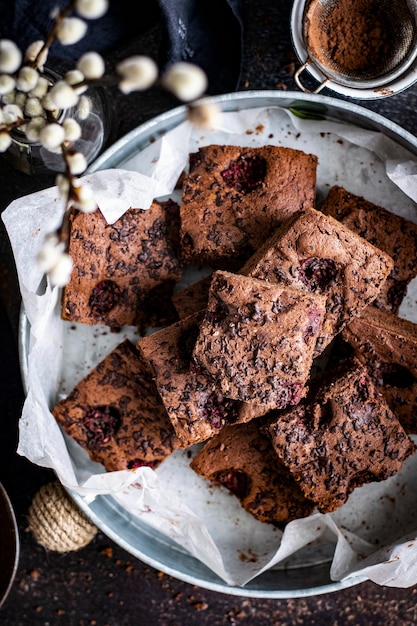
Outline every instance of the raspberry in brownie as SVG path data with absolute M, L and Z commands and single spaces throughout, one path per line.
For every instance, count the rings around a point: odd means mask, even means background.
M 360 316 L 347 325 L 342 333 L 342 337 L 352 348 L 357 358 L 366 365 L 375 385 L 384 396 L 388 404 L 399 420 L 408 434 L 417 434 L 417 325 L 411 321 L 403 319 L 390 312 L 371 307 L 367 307 Z
M 393 260 L 387 255 L 334 218 L 311 208 L 307 208 L 292 215 L 247 262 L 240 273 L 268 282 L 294 286 L 299 289 L 326 296 L 326 312 L 315 350 L 315 356 L 321 353 L 347 323 L 377 297 L 393 266 Z
M 417 224 L 367 200 L 361 196 L 356 195 L 339 186 L 332 186 L 320 209 L 327 215 L 331 215 L 365 239 L 391 256 L 394 262 L 394 267 L 373 304 L 379 308 L 397 313 L 407 291 L 408 284 L 417 274 Z
M 312 364 L 314 347 L 320 330 L 325 309 L 326 296 L 299 290 L 287 285 L 269 283 L 245 276 L 219 270 L 214 272 L 209 292 L 208 304 L 193 351 L 193 360 L 215 380 L 220 391 L 227 397 L 244 401 L 256 401 L 262 403 L 272 403 L 278 408 L 298 402 L 304 393 Z
M 181 276 L 181 269 L 178 257 L 179 219 L 179 206 L 172 201 L 155 202 L 146 210 L 130 208 L 116 223 L 108 224 L 99 210 L 88 214 L 79 212 L 71 216 L 71 227 L 69 252 L 74 262 L 74 268 L 69 282 L 63 290 L 62 315 L 64 320 L 89 324 L 103 324 L 113 327 L 128 325 L 142 327 L 147 325 L 157 326 L 174 321 L 177 317 L 169 296 Z
M 198 312 L 138 340 L 137 346 L 151 370 L 156 383 L 157 388 L 182 447 L 184 448 L 207 439 L 221 430 L 225 425 L 236 422 L 239 418 L 238 404 L 224 397 L 219 391 L 211 378 L 197 368 L 193 367 L 191 357 L 203 314 Z
M 222 485 L 231 491 L 239 500 L 244 509 L 260 521 L 270 523 L 282 529 L 289 521 L 307 516 L 313 511 L 314 505 L 305 498 L 300 488 L 289 471 L 276 454 L 268 437 L 260 431 L 259 420 L 254 420 L 249 423 L 227 426 L 207 442 L 191 461 L 190 466 L 195 472 L 208 480 Z
M 415 452 L 415 446 L 382 396 L 376 389 L 365 367 L 356 361 L 342 364 L 334 376 L 323 383 L 312 397 L 302 401 L 294 408 L 279 412 L 269 419 L 264 431 L 268 435 L 277 454 L 291 472 L 307 499 L 313 501 L 320 512 L 325 513 L 333 511 L 345 503 L 354 489 L 370 482 L 384 480 L 398 472 L 407 458 Z
M 282 221 L 295 211 L 307 206 L 313 206 L 315 201 L 317 157 L 294 149 L 269 145 L 255 148 L 226 145 L 209 145 L 190 155 L 190 169 L 183 182 L 181 209 L 181 243 L 183 260 L 188 263 L 213 265 L 216 269 L 238 269 L 253 251 L 257 249 Z
M 128 339 L 117 346 L 85 377 L 76 386 L 67 397 L 54 407 L 52 412 L 57 422 L 66 433 L 77 441 L 87 452 L 92 460 L 103 464 L 107 471 L 131 469 L 141 466 L 148 466 L 155 468 L 177 448 L 179 444 L 163 404 L 160 399 L 153 380 L 148 371 L 147 367 L 133 345 Z

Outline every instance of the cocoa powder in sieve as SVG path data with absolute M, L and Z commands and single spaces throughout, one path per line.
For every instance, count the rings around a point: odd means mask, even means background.
M 346 75 L 353 74 L 378 74 L 377 67 L 382 67 L 384 63 L 383 59 L 388 55 L 392 45 L 394 33 L 387 17 L 383 10 L 378 7 L 378 3 L 367 0 L 340 0 L 330 3 L 323 9 L 318 0 L 313 0 L 310 4 L 306 15 L 305 30 L 305 35 L 309 49 L 319 63 L 324 66 Z

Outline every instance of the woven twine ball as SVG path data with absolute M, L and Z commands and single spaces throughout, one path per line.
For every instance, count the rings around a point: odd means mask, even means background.
M 38 543 L 50 551 L 64 552 L 76 551 L 88 545 L 98 532 L 97 526 L 92 524 L 67 493 L 57 480 L 41 487 L 33 499 L 28 512 L 28 521 L 29 527 Z

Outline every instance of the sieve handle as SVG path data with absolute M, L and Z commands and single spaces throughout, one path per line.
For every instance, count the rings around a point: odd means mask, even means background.
M 300 89 L 306 93 L 315 94 L 319 93 L 326 85 L 331 79 L 327 78 L 321 83 L 319 85 L 315 90 L 310 90 L 304 86 L 300 79 L 300 75 L 305 71 L 312 62 L 310 58 L 307 59 L 294 74 L 294 78 L 297 85 Z

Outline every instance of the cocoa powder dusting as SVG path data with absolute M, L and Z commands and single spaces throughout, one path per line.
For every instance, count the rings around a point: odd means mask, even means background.
M 306 17 L 305 34 L 308 46 L 312 54 L 321 65 L 328 67 L 341 74 L 368 75 L 375 76 L 383 71 L 386 58 L 392 49 L 394 33 L 393 28 L 387 16 L 382 8 L 378 7 L 378 3 L 367 0 L 341 0 L 331 3 L 327 9 L 320 8 L 317 1 L 313 0 L 310 4 Z

